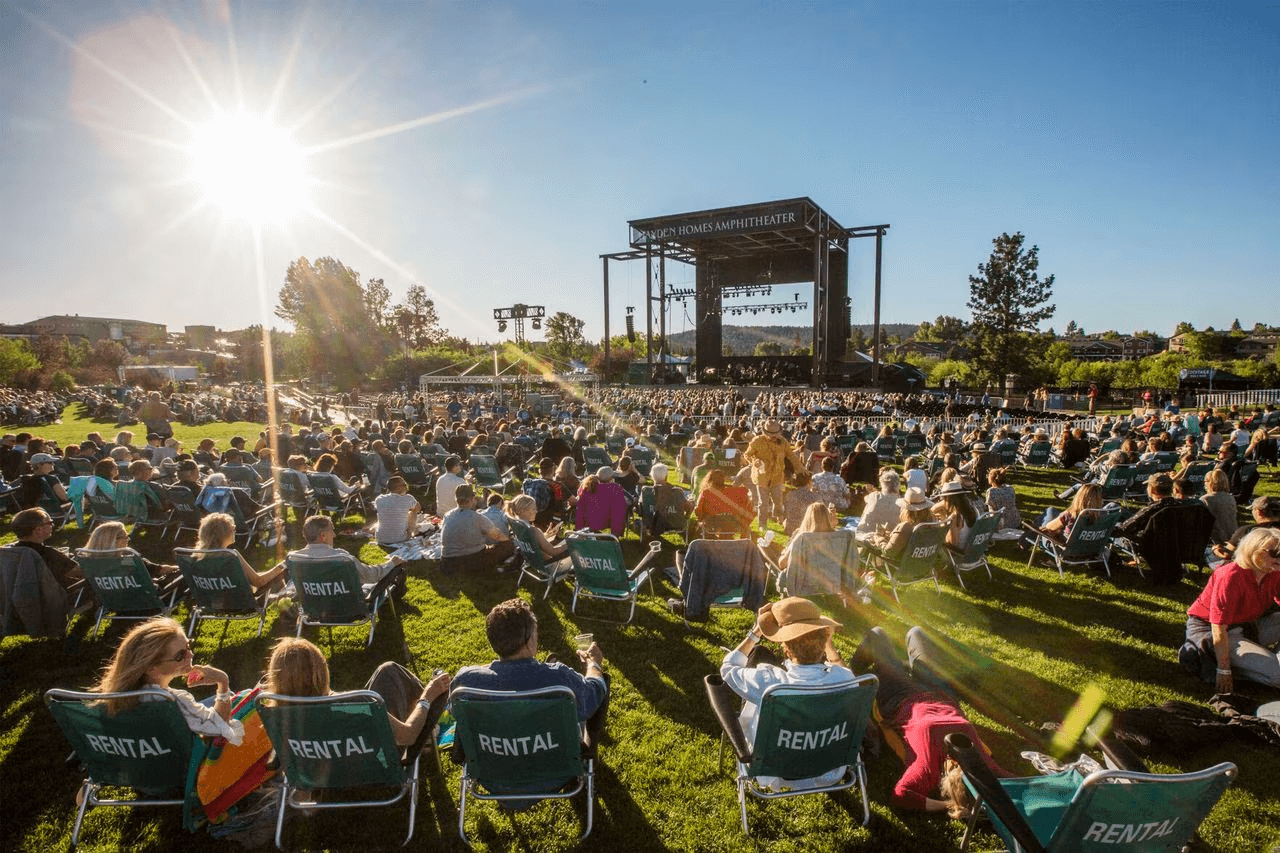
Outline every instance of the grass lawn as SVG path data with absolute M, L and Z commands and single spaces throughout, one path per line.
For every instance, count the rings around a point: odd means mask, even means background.
M 676 590 L 659 580 L 657 596 L 644 595 L 633 624 L 621 628 L 585 618 L 607 605 L 597 604 L 571 617 L 567 587 L 560 586 L 545 600 L 526 587 L 539 619 L 542 650 L 571 660 L 573 635 L 594 631 L 614 682 L 608 732 L 598 763 L 596 825 L 588 841 L 577 845 L 582 801 L 546 803 L 512 817 L 480 803 L 468 823 L 479 849 L 717 850 L 873 851 L 957 849 L 963 828 L 958 822 L 894 810 L 885 805 L 902 766 L 889 751 L 867 761 L 873 818 L 864 829 L 856 793 L 749 804 L 754 841 L 741 836 L 732 780 L 716 768 L 719 728 L 703 691 L 702 678 L 717 670 L 724 648 L 736 645 L 754 621 L 746 611 L 715 611 L 710 622 L 689 628 L 666 610 L 664 600 Z M 991 660 L 967 710 L 1002 764 L 1017 773 L 1035 772 L 1017 753 L 1025 749 L 1049 750 L 1034 730 L 1042 721 L 1060 721 L 1086 687 L 1096 686 L 1115 709 L 1176 699 L 1203 704 L 1213 690 L 1186 677 L 1175 664 L 1187 608 L 1201 583 L 1153 592 L 1132 569 L 1116 568 L 1114 581 L 1097 572 L 1069 572 L 1064 580 L 1042 565 L 1026 568 L 1026 553 L 1000 542 L 992 559 L 995 580 L 973 573 L 966 593 L 948 576 L 939 595 L 929 583 L 903 590 L 901 607 L 882 594 L 867 613 L 832 613 L 845 625 L 836 640 L 847 658 L 870 621 L 879 622 L 899 641 L 909 625 L 924 624 L 973 647 Z M 43 851 L 67 846 L 75 815 L 72 799 L 81 776 L 65 759 L 69 749 L 42 702 L 47 687 L 88 687 L 126 629 L 118 622 L 94 642 L 86 615 L 75 620 L 65 641 L 11 637 L 0 640 L 0 784 L 4 805 L 0 849 Z M 383 618 L 372 651 L 365 652 L 363 631 L 342 630 L 310 636 L 329 655 L 335 689 L 360 688 L 379 661 L 413 658 L 420 673 L 489 661 L 482 617 L 492 605 L 513 595 L 516 581 L 510 574 L 446 579 L 424 561 L 413 565 L 399 621 Z M 1200 829 L 1209 850 L 1268 851 L 1280 836 L 1280 755 L 1249 745 L 1209 747 L 1189 742 L 1181 754 L 1154 756 L 1153 767 L 1166 773 L 1199 769 L 1225 759 L 1238 763 L 1240 776 Z M 225 849 L 225 843 L 183 831 L 176 809 L 146 810 L 101 809 L 87 815 L 81 847 L 88 850 Z M 403 836 L 405 808 L 291 819 L 287 831 L 294 847 L 394 848 Z M 232 623 L 226 633 L 210 622 L 196 640 L 195 660 L 225 669 L 237 690 L 256 682 L 271 644 L 283 632 L 272 616 L 262 638 L 254 638 L 250 622 Z M 415 847 L 456 846 L 458 769 L 446 761 L 443 776 L 425 761 Z M 1068 479 L 1064 471 L 1019 471 L 1013 476 L 1024 517 L 1039 513 Z M 189 450 L 206 435 L 225 448 L 232 434 L 255 440 L 258 424 L 212 424 L 176 431 Z M 69 408 L 62 424 L 30 431 L 65 443 L 95 429 L 114 436 L 113 427 L 77 419 Z M 340 537 L 338 543 L 377 563 L 382 551 L 366 541 Z M 284 553 L 282 545 L 245 554 L 256 567 L 268 567 Z M 79 547 L 87 535 L 72 525 L 52 543 Z M 981 831 L 971 849 L 998 849 L 995 835 Z M 144 538 L 139 549 L 156 560 L 169 550 Z M 1280 493 L 1275 473 L 1265 476 L 1259 493 Z M 633 560 L 641 555 L 638 539 L 624 542 Z M 674 547 L 669 543 L 660 565 L 670 565 Z

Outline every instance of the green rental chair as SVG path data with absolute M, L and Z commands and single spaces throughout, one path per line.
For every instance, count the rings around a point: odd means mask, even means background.
M 395 577 L 403 571 L 394 569 L 376 584 L 361 584 L 354 557 L 316 558 L 293 552 L 286 556 L 286 571 L 294 586 L 299 611 L 295 634 L 300 637 L 307 626 L 346 627 L 368 624 L 369 628 L 366 649 L 373 644 L 378 611 L 389 600 L 389 589 Z
M 852 530 L 843 529 L 829 532 L 809 532 L 796 534 L 789 544 L 791 555 L 786 569 L 779 568 L 773 563 L 764 539 L 758 540 L 757 546 L 774 573 L 779 594 L 786 596 L 842 595 L 857 585 L 859 558 L 856 541 Z
M 227 623 L 232 619 L 258 619 L 257 636 L 261 636 L 269 603 L 274 597 L 267 588 L 255 593 L 244 572 L 238 552 L 230 549 L 201 550 L 175 547 L 173 554 L 186 582 L 191 603 L 191 615 L 187 631 L 189 636 L 195 637 L 201 623 L 208 619 L 219 619 Z
M 158 588 L 153 581 L 141 556 L 131 548 L 105 550 L 80 549 L 76 553 L 76 559 L 99 603 L 93 635 L 96 640 L 103 621 L 126 620 L 144 620 L 157 616 L 167 616 L 176 608 L 178 596 L 182 586 L 182 576 L 178 574 Z
M 1040 853 L 1175 853 L 1182 849 L 1237 775 L 1237 766 L 1227 761 L 1197 772 L 1169 775 L 1123 770 L 1101 770 L 1084 777 L 1073 768 L 1056 774 L 1026 778 L 995 778 L 968 737 L 956 732 L 945 737 L 948 752 L 959 762 L 977 802 L 960 846 L 965 851 L 977 816 L 985 809 L 993 828 L 1010 850 Z
M 858 787 L 863 807 L 863 826 L 870 818 L 865 766 L 861 754 L 861 741 L 873 711 L 878 679 L 873 675 L 864 675 L 847 684 L 826 685 L 776 684 L 766 689 L 761 700 L 754 744 L 747 744 L 736 708 L 728 707 L 725 697 L 728 692 L 717 674 L 705 677 L 708 696 L 723 729 L 717 767 L 722 763 L 725 740 L 731 745 L 737 761 L 736 785 L 743 833 L 750 834 L 746 805 L 748 795 L 763 800 L 826 793 Z M 781 785 L 776 791 L 761 779 L 789 781 L 814 780 L 843 767 L 841 778 L 830 784 Z
M 546 799 L 566 799 L 586 790 L 586 824 L 579 840 L 585 839 L 592 830 L 594 811 L 594 768 L 595 744 L 584 743 L 585 729 L 578 721 L 576 699 L 568 686 L 554 686 L 528 691 L 494 691 L 456 686 L 451 692 L 451 710 L 457 722 L 455 745 L 461 756 L 462 769 L 458 825 L 459 837 L 470 846 L 466 829 L 467 797 L 523 805 Z
M 88 509 L 92 516 L 89 528 L 91 529 L 101 523 L 116 521 L 128 524 L 130 520 L 126 514 L 117 511 L 114 496 L 108 496 L 99 489 L 90 494 L 86 491 L 85 498 L 88 504 Z
M 1079 566 L 1101 563 L 1110 579 L 1109 559 L 1114 530 L 1120 519 L 1121 513 L 1118 508 L 1112 509 L 1103 508 L 1084 511 L 1075 521 L 1067 538 L 1041 532 L 1037 528 L 1028 526 L 1036 535 L 1028 563 L 1029 568 L 1038 550 L 1043 551 L 1053 559 L 1061 577 L 1064 577 L 1064 566 Z
M 1192 462 L 1182 479 L 1187 486 L 1189 496 L 1196 497 L 1203 495 L 1205 491 L 1205 478 L 1216 466 L 1216 462 L 1212 460 Z
M 1033 442 L 1028 448 L 1026 453 L 1020 460 L 1021 467 L 1030 467 L 1047 468 L 1050 464 L 1052 445 L 1046 442 Z
M 593 473 L 601 467 L 608 467 L 612 468 L 614 464 L 608 452 L 605 448 L 597 446 L 587 445 L 582 448 L 582 453 L 584 464 L 584 473 L 589 474 Z
M 991 568 L 986 557 L 994 541 L 994 535 L 1000 525 L 1000 516 L 994 513 L 982 513 L 975 521 L 971 528 L 967 546 L 963 549 L 957 549 L 947 544 L 945 552 L 963 590 L 968 588 L 964 584 L 963 573 L 981 568 L 985 569 L 989 579 L 992 580 Z
M 1101 486 L 1101 499 L 1105 502 L 1119 502 L 1124 500 L 1135 480 L 1137 473 L 1137 466 L 1133 464 L 1114 465 L 1107 471 Z
M 336 478 L 334 475 L 310 472 L 307 477 L 317 512 L 332 515 L 335 525 L 352 512 L 353 508 L 358 505 L 362 514 L 368 514 L 360 488 L 355 488 L 344 497 L 339 491 L 334 482 Z
M 937 568 L 946 548 L 945 541 L 948 525 L 943 522 L 918 523 L 912 530 L 906 547 L 899 557 L 893 558 L 877 547 L 869 543 L 861 543 L 861 547 L 873 557 L 872 565 L 883 571 L 892 588 L 896 601 L 901 602 L 897 588 L 932 578 L 939 595 L 941 591 L 937 576 Z
M 570 612 L 576 614 L 576 606 L 581 596 L 625 603 L 630 601 L 630 612 L 623 624 L 629 624 L 634 616 L 640 586 L 648 579 L 653 594 L 652 569 L 646 567 L 661 552 L 662 544 L 659 540 L 652 541 L 645 556 L 634 569 L 627 569 L 619 540 L 610 534 L 581 532 L 567 538 L 574 579 L 574 592 Z
M 173 692 L 157 687 L 149 687 L 142 690 L 108 694 L 52 689 L 45 693 L 45 703 L 86 771 L 71 840 L 73 850 L 77 846 L 86 810 L 90 807 L 184 806 L 184 792 L 195 739 L 177 705 Z M 137 796 L 130 799 L 107 799 L 99 796 L 103 787 L 135 789 Z M 144 699 L 115 715 L 108 712 L 105 700 Z
M 404 479 L 411 490 L 422 491 L 428 490 L 431 486 L 433 479 L 427 471 L 422 457 L 415 453 L 397 453 L 395 457 L 396 466 L 400 474 Z
M 376 692 L 361 690 L 316 697 L 294 697 L 262 692 L 257 703 L 265 730 L 279 759 L 283 778 L 275 837 L 276 847 L 281 849 L 285 814 L 291 808 L 306 812 L 323 809 L 371 808 L 392 805 L 407 798 L 409 805 L 409 826 L 403 845 L 408 843 L 414 834 L 423 739 L 404 749 L 396 744 L 382 699 Z M 386 788 L 395 791 L 394 795 L 381 799 L 338 800 L 342 792 L 359 790 L 367 787 Z M 314 795 L 324 791 L 323 801 Z
M 472 468 L 475 484 L 480 487 L 505 494 L 513 482 L 512 476 L 514 469 L 510 469 L 504 472 L 500 468 L 494 456 L 472 453 L 469 458 L 469 463 Z
M 536 582 L 546 584 L 543 597 L 547 598 L 551 589 L 555 583 L 569 576 L 573 570 L 572 564 L 567 557 L 550 563 L 546 561 L 529 525 L 521 519 L 508 518 L 516 549 L 523 558 L 516 586 L 517 594 L 525 576 L 529 577 Z

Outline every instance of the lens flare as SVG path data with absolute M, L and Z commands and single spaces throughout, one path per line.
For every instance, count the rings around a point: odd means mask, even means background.
M 305 168 L 305 154 L 284 132 L 263 119 L 243 114 L 222 113 L 197 129 L 190 147 L 195 179 L 201 186 L 206 200 L 232 217 L 242 219 L 252 224 L 279 222 L 307 206 L 309 181 Z

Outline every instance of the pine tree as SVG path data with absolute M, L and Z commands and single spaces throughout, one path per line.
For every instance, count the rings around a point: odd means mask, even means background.
M 993 240 L 994 248 L 987 262 L 978 266 L 978 275 L 970 277 L 970 298 L 967 304 L 973 313 L 972 327 L 977 344 L 973 360 L 982 378 L 999 385 L 1003 392 L 1008 374 L 1024 372 L 1030 360 L 1030 336 L 1035 333 L 1040 322 L 1052 317 L 1057 307 L 1050 302 L 1055 275 L 1040 279 L 1038 272 L 1038 246 L 1023 250 L 1025 236 L 1019 231 L 1012 235 L 1004 233 Z

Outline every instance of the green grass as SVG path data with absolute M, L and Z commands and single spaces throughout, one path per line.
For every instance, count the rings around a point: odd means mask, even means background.
M 853 793 L 748 805 L 755 840 L 746 842 L 739 831 L 732 781 L 716 769 L 718 727 L 703 692 L 702 677 L 717 670 L 723 647 L 736 645 L 753 621 L 745 611 L 716 611 L 708 624 L 686 628 L 662 603 L 675 590 L 660 580 L 657 596 L 644 595 L 632 626 L 618 627 L 569 615 L 567 589 L 561 585 L 545 600 L 526 587 L 539 619 L 543 651 L 570 658 L 574 634 L 593 631 L 605 652 L 614 690 L 607 735 L 597 767 L 596 828 L 585 844 L 577 845 L 581 804 L 545 803 L 512 817 L 480 804 L 469 822 L 478 849 L 739 850 L 816 851 L 953 850 L 959 845 L 960 823 L 897 811 L 885 805 L 902 767 L 888 752 L 868 761 L 872 818 L 867 828 L 860 827 L 861 807 Z M 1201 703 L 1212 692 L 1181 674 L 1173 653 L 1182 636 L 1185 609 L 1198 591 L 1190 581 L 1170 592 L 1150 590 L 1132 569 L 1117 568 L 1114 582 L 1097 573 L 1069 572 L 1064 580 L 1043 566 L 1026 567 L 1026 554 L 1002 542 L 994 557 L 995 581 L 973 574 L 966 593 L 949 577 L 940 594 L 924 583 L 902 592 L 902 607 L 883 597 L 869 613 L 834 613 L 845 625 L 836 640 L 847 656 L 871 618 L 899 638 L 912 623 L 931 626 L 990 657 L 968 711 L 1003 765 L 1017 772 L 1034 772 L 1017 754 L 1024 749 L 1048 750 L 1034 730 L 1041 721 L 1060 720 L 1086 685 L 1098 685 L 1113 708 L 1181 700 Z M 4 795 L 2 849 L 40 851 L 66 846 L 74 819 L 72 798 L 80 776 L 64 759 L 68 748 L 40 699 L 45 688 L 90 686 L 125 629 L 120 622 L 94 643 L 89 618 L 80 617 L 65 641 L 9 637 L 0 642 L 0 788 Z M 445 579 L 427 563 L 414 564 L 399 623 L 383 618 L 372 651 L 364 652 L 362 631 L 312 635 L 329 656 L 336 689 L 360 688 L 379 661 L 406 659 L 406 647 L 423 673 L 487 661 L 492 657 L 483 633 L 483 613 L 515 592 L 511 574 Z M 1251 746 L 1202 747 L 1192 742 L 1182 754 L 1155 756 L 1154 767 L 1169 772 L 1198 769 L 1225 759 L 1237 762 L 1241 774 L 1200 830 L 1212 850 L 1263 851 L 1280 836 L 1280 757 Z M 100 809 L 86 817 L 84 850 L 226 849 L 224 843 L 183 831 L 174 811 Z M 291 821 L 289 832 L 294 847 L 393 848 L 400 842 L 405 811 L 389 809 Z M 227 670 L 236 688 L 252 685 L 280 629 L 272 617 L 262 639 L 253 638 L 250 623 L 206 627 L 197 640 L 196 658 Z M 446 761 L 443 777 L 427 762 L 414 845 L 455 847 L 458 770 Z M 1015 484 L 1024 516 L 1040 512 L 1067 479 L 1061 472 L 1018 471 Z M 258 425 L 213 424 L 177 432 L 189 448 L 201 438 L 257 437 Z M 65 442 L 98 427 L 68 414 L 64 424 L 32 431 Z M 280 554 L 260 547 L 246 554 L 255 567 L 269 566 Z M 375 545 L 339 538 L 369 561 L 380 559 Z M 54 544 L 81 546 L 86 535 L 72 526 Z M 995 836 L 981 832 L 971 850 L 996 850 Z M 154 558 L 166 553 L 143 539 L 140 548 Z M 1280 492 L 1273 474 L 1260 491 Z M 625 547 L 638 560 L 639 542 L 630 538 Z M 661 564 L 670 565 L 670 545 Z

